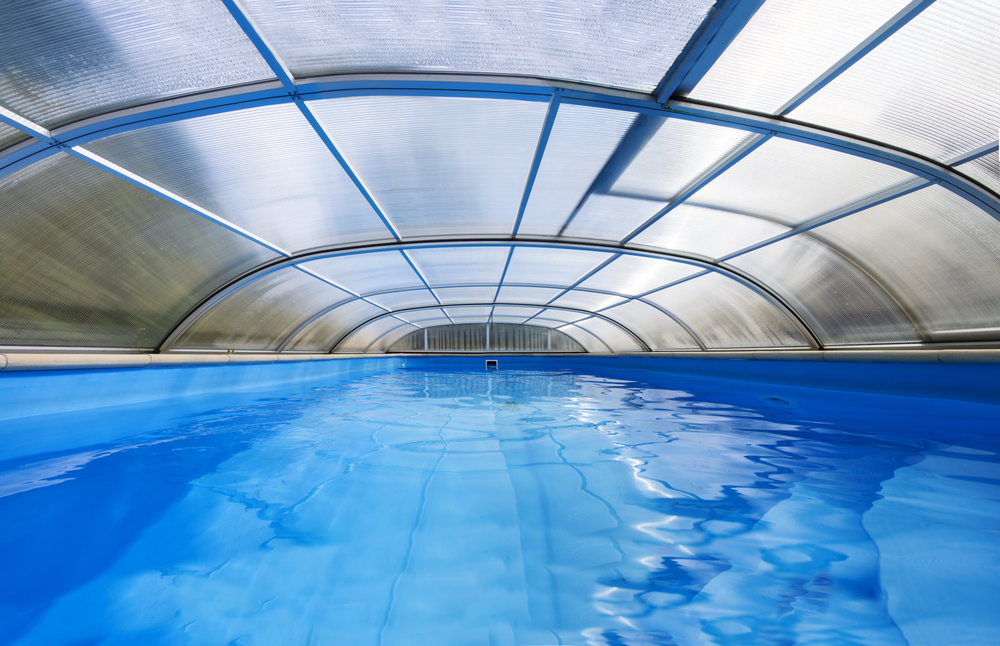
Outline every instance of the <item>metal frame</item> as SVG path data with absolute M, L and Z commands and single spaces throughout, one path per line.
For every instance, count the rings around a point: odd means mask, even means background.
M 436 309 L 441 306 L 424 306 L 426 307 L 405 308 L 373 317 L 357 325 L 344 335 L 324 352 L 335 353 L 341 345 L 357 332 L 372 323 L 395 314 L 412 311 L 419 311 L 429 309 Z M 546 309 L 552 309 L 575 312 L 586 315 L 586 318 L 599 318 L 608 322 L 620 329 L 639 344 L 642 349 L 647 352 L 651 351 L 648 345 L 638 336 L 626 326 L 608 317 L 589 311 L 565 307 L 546 307 Z M 535 308 L 539 306 L 503 302 L 491 304 L 495 306 Z M 380 339 L 399 327 L 399 326 L 383 333 L 368 345 L 363 352 L 365 352 Z M 484 307 L 483 303 L 467 303 L 469 304 L 449 305 L 449 307 Z M 608 343 L 592 332 L 588 331 L 613 353 L 615 352 Z M 563 326 L 576 324 L 574 323 L 564 323 Z M 558 326 L 551 329 L 559 329 Z M 406 325 L 415 325 L 410 323 Z
M 309 252 L 271 263 L 255 271 L 251 271 L 223 286 L 207 297 L 178 322 L 158 347 L 159 352 L 169 351 L 179 339 L 202 315 L 227 296 L 261 277 L 286 267 L 311 260 L 340 256 L 346 256 L 414 248 L 437 248 L 483 246 L 516 246 L 542 248 L 565 248 L 613 253 L 611 257 L 573 284 L 578 285 L 621 255 L 627 255 L 670 260 L 717 272 L 744 285 L 766 299 L 788 318 L 813 348 L 822 349 L 822 343 L 805 320 L 778 294 L 758 280 L 737 270 L 700 257 L 674 252 L 644 250 L 617 246 L 608 244 L 551 240 L 534 240 L 484 239 L 474 238 L 376 244 Z M 665 284 L 638 296 L 625 298 L 639 298 L 653 292 L 695 278 L 703 273 L 698 272 L 690 276 Z M 573 289 L 572 285 L 563 289 L 553 300 Z M 434 307 L 442 307 L 439 301 Z

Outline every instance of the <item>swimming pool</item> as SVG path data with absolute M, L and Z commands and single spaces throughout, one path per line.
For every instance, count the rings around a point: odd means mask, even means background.
M 362 377 L 293 384 L 271 390 L 38 417 L 29 424 L 40 437 L 93 433 L 106 441 L 13 457 L 0 464 L 0 573 L 0 643 L 27 644 L 858 644 L 1000 644 L 996 610 L 1000 601 L 1000 465 L 996 432 L 997 406 L 979 403 L 842 392 L 590 366 L 505 369 L 496 372 L 474 363 L 451 371 L 426 361 Z

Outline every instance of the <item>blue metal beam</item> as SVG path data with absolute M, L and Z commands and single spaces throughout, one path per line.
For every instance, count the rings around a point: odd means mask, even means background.
M 536 148 L 532 163 L 522 196 L 514 226 L 511 233 L 511 237 L 516 237 L 539 169 L 542 162 L 548 141 L 557 116 L 562 90 L 557 88 L 553 92 Z
M 721 0 L 702 24 L 672 68 L 665 76 L 654 93 L 658 102 L 662 103 L 675 94 L 686 95 L 693 89 L 752 18 L 765 0 Z

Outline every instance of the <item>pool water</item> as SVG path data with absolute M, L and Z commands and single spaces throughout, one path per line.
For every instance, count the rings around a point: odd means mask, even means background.
M 107 443 L 0 462 L 0 644 L 534 645 L 857 644 L 1000 644 L 1000 464 L 996 406 L 823 391 L 696 378 L 599 370 L 572 372 L 407 369 L 351 381 L 304 387 L 236 405 L 195 409 L 178 406 L 173 427 Z M 39 421 L 38 433 L 57 433 L 70 417 Z M 122 423 L 109 411 L 102 424 Z

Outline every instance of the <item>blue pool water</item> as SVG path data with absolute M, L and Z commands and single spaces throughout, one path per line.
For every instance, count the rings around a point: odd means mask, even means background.
M 303 385 L 267 395 L 172 404 L 169 423 L 130 438 L 0 461 L 0 644 L 526 645 L 647 645 L 756 644 L 959 645 L 1000 643 L 1000 464 L 995 405 L 835 392 L 606 369 L 555 372 L 409 369 L 349 381 Z M 67 433 L 121 436 L 147 414 L 136 407 L 86 416 L 56 415 L 33 420 L 39 438 Z

